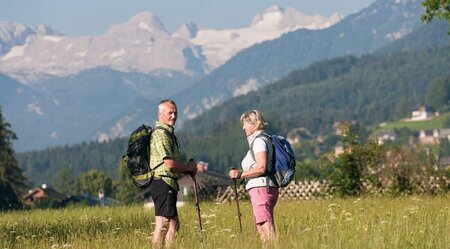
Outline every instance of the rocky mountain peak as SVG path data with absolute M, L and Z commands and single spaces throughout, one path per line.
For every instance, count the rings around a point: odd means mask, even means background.
M 196 36 L 199 29 L 198 28 L 195 23 L 191 22 L 189 22 L 184 24 L 172 35 L 175 37 L 179 37 L 187 40 L 192 38 Z
M 36 26 L 34 30 L 35 30 L 37 35 L 54 35 L 61 36 L 62 34 L 55 30 L 47 26 L 41 24 L 41 25 Z
M 276 26 L 276 25 L 282 17 L 284 13 L 284 10 L 279 7 L 280 6 L 274 5 L 270 7 L 264 12 L 259 14 L 258 14 L 254 17 L 252 21 L 251 26 L 255 27 L 258 26 L 265 26 L 263 27 L 272 26 Z
M 127 35 L 143 33 L 164 33 L 168 34 L 164 26 L 161 22 L 153 13 L 146 11 L 138 13 L 134 16 L 128 21 L 124 23 L 117 25 L 112 26 L 108 32 L 108 33 L 118 35 L 122 34 L 123 35 Z
M 281 7 L 275 4 L 275 5 L 270 6 L 264 13 L 283 13 L 284 11 Z
M 132 17 L 128 23 L 138 24 L 143 22 L 144 23 L 148 24 L 149 26 L 164 30 L 165 30 L 164 26 L 158 18 L 158 17 L 153 14 L 153 13 L 146 11 L 136 14 L 134 17 Z

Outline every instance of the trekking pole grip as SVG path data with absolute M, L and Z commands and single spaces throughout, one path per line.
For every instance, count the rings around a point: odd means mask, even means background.
M 242 171 L 238 171 L 238 173 L 236 177 L 237 178 L 232 178 L 232 179 L 235 183 L 237 179 L 241 179 L 241 176 L 243 172 Z M 230 170 L 237 170 L 233 167 L 231 167 Z
M 236 178 L 232 178 L 234 188 L 233 191 L 235 195 L 235 199 L 238 199 L 237 184 L 237 180 Z M 230 170 L 237 170 L 233 167 L 231 167 Z
M 232 167 L 230 167 L 230 170 L 236 170 L 236 168 Z M 232 178 L 232 181 L 235 182 L 236 182 L 236 178 Z
M 189 175 L 194 179 L 195 176 L 193 172 L 189 172 Z M 195 160 L 192 158 L 191 158 L 187 161 L 192 162 Z

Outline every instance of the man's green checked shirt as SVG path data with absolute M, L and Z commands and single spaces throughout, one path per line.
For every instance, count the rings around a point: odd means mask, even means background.
M 166 158 L 170 158 L 174 160 L 179 160 L 180 156 L 178 145 L 174 133 L 174 128 L 161 122 L 157 121 L 155 127 L 160 126 L 166 129 L 172 134 L 173 134 L 173 138 L 167 134 L 164 130 L 160 129 L 156 129 L 152 132 L 152 136 L 150 140 L 150 166 L 153 170 L 156 166 L 161 165 L 155 171 L 155 178 L 160 178 L 166 182 L 170 186 L 176 190 L 180 190 L 176 179 L 181 178 L 182 174 L 177 172 L 171 172 L 169 168 L 164 164 L 163 159 Z

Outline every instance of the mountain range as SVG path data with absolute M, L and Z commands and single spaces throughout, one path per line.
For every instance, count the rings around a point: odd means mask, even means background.
M 123 72 L 135 72 L 150 73 L 154 75 L 164 74 L 169 77 L 173 71 L 189 74 L 202 74 L 208 70 L 199 48 L 185 40 L 174 38 L 165 29 L 156 16 L 148 12 L 142 12 L 125 23 L 111 27 L 106 34 L 95 36 L 67 37 L 65 36 L 44 34 L 31 37 L 22 45 L 12 47 L 0 60 L 0 71 L 24 83 L 39 83 L 50 76 L 64 76 L 73 75 L 82 71 L 99 67 L 106 67 Z
M 300 29 L 286 34 L 277 39 L 258 43 L 238 53 L 224 64 L 196 82 L 189 88 L 182 92 L 176 93 L 171 97 L 177 101 L 181 109 L 180 124 L 186 119 L 192 119 L 206 110 L 218 105 L 231 98 L 247 94 L 275 81 L 292 71 L 322 60 L 349 54 L 357 55 L 370 54 L 410 34 L 416 29 L 424 27 L 420 20 L 420 16 L 423 10 L 420 0 L 379 0 L 368 7 L 343 19 L 335 25 L 319 30 Z M 143 112 L 138 111 L 133 114 L 140 120 L 150 117 L 157 117 L 154 110 Z M 158 102 L 147 101 L 138 103 L 139 106 L 155 106 Z M 102 129 L 98 132 L 111 135 L 110 128 Z M 125 130 L 130 130 L 137 124 L 131 121 Z M 116 123 L 113 119 L 110 124 L 105 126 L 114 127 Z M 124 114 L 118 117 L 123 120 L 129 114 Z
M 240 29 L 221 30 L 201 29 L 192 23 L 184 25 L 171 35 L 153 13 L 143 12 L 138 14 L 125 23 L 113 26 L 104 34 L 97 36 L 68 37 L 45 26 L 30 28 L 20 23 L 0 22 L 0 78 L 0 102 L 3 112 L 18 134 L 19 140 L 14 146 L 19 151 L 43 148 L 50 145 L 67 144 L 93 139 L 102 141 L 127 134 L 132 124 L 147 121 L 151 116 L 138 117 L 134 112 L 141 110 L 146 113 L 151 106 L 142 103 L 182 92 L 194 82 L 204 76 L 239 51 L 258 42 L 276 38 L 285 33 L 301 28 L 309 28 L 314 29 L 325 28 L 339 21 L 341 17 L 337 13 L 330 18 L 319 16 L 307 16 L 290 8 L 286 10 L 273 6 L 262 13 L 257 15 L 250 26 Z
M 241 50 L 259 42 L 277 38 L 283 34 L 301 28 L 318 29 L 327 27 L 339 21 L 341 17 L 337 14 L 328 19 L 321 16 L 307 16 L 290 8 L 285 11 L 277 6 L 272 6 L 264 12 L 255 16 L 251 26 L 240 29 L 224 30 L 200 29 L 193 23 L 185 24 L 172 34 L 168 32 L 157 16 L 149 12 L 143 12 L 139 13 L 126 22 L 121 24 L 112 26 L 105 34 L 93 36 L 68 37 L 44 26 L 29 28 L 20 23 L 4 22 L 0 23 L 1 56 L 0 65 L 0 71 L 24 83 L 35 83 L 49 76 L 64 76 L 76 74 L 84 70 L 100 67 L 106 67 L 123 72 L 137 72 L 157 75 L 164 74 L 170 77 L 173 71 L 189 75 L 202 75 L 222 64 Z
M 193 23 L 185 24 L 174 34 L 168 33 L 156 16 L 148 12 L 140 13 L 125 23 L 111 27 L 107 33 L 99 36 L 67 37 L 47 27 L 28 28 L 20 24 L 0 23 L 0 38 L 2 46 L 0 61 L 0 103 L 3 113 L 20 138 L 14 146 L 17 151 L 33 150 L 53 145 L 70 144 L 93 139 L 105 141 L 128 134 L 139 123 L 152 121 L 156 118 L 155 105 L 162 98 L 173 98 L 180 106 L 180 124 L 231 98 L 247 94 L 275 81 L 293 70 L 306 67 L 312 63 L 337 56 L 349 54 L 360 55 L 373 52 L 409 34 L 420 26 L 421 2 L 417 0 L 379 0 L 367 8 L 343 19 L 336 15 L 329 18 L 319 17 L 307 17 L 291 9 L 283 10 L 275 6 L 256 16 L 249 27 L 231 30 L 200 29 Z

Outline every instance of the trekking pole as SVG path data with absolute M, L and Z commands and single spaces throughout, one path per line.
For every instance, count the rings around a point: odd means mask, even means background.
M 237 207 L 237 212 L 239 223 L 240 228 L 240 232 L 242 233 L 242 229 L 241 214 L 240 210 L 238 194 L 237 189 L 237 183 L 235 178 L 233 178 L 234 190 L 235 199 Z M 235 170 L 235 168 L 230 168 L 233 170 Z
M 190 174 L 194 183 L 194 194 L 195 204 L 197 211 L 197 217 L 199 228 L 200 239 L 201 243 L 203 242 L 202 233 L 202 225 L 200 212 L 199 199 L 197 189 L 197 183 L 196 178 L 194 173 L 192 173 Z M 193 161 L 193 159 L 188 160 L 191 161 Z

